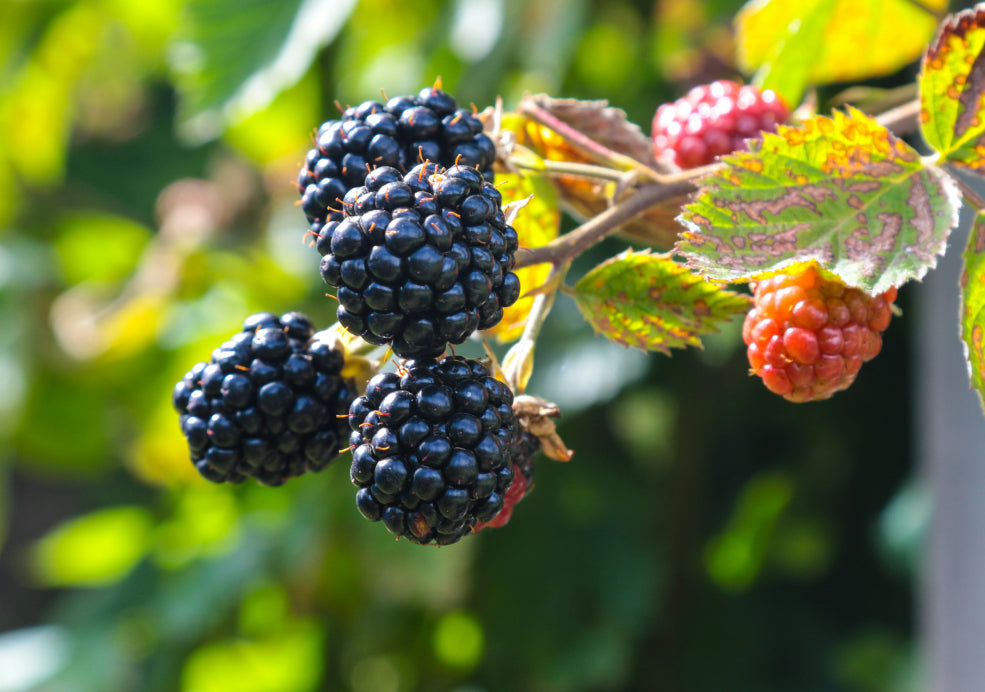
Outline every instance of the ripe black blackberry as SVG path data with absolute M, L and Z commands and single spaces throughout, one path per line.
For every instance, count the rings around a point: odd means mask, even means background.
M 331 210 L 339 210 L 346 193 L 351 188 L 361 186 L 368 171 L 381 166 L 391 166 L 403 172 L 425 160 L 448 166 L 458 164 L 478 169 L 490 183 L 493 179 L 492 166 L 495 159 L 495 145 L 483 131 L 483 125 L 470 109 L 460 109 L 454 98 L 436 87 L 427 87 L 416 96 L 401 96 L 389 99 L 385 104 L 372 100 L 344 110 L 340 119 L 325 122 L 318 129 L 315 147 L 309 151 L 297 181 L 302 207 L 309 221 L 329 221 L 334 215 Z
M 514 478 L 509 450 L 519 425 L 511 407 L 513 396 L 508 387 L 489 375 L 488 370 L 479 362 L 452 355 L 437 362 L 430 360 L 408 361 L 403 373 L 378 374 L 369 381 L 365 396 L 355 399 L 350 409 L 351 443 L 353 447 L 352 480 L 357 487 L 356 504 L 361 513 L 372 521 L 382 520 L 390 532 L 418 543 L 450 544 L 470 533 L 478 522 L 488 522 L 502 510 L 505 496 Z
M 326 283 L 338 287 L 338 322 L 349 331 L 374 344 L 391 343 L 396 355 L 406 358 L 435 358 L 450 344 L 462 343 L 477 329 L 489 329 L 502 319 L 503 309 L 517 301 L 521 285 L 512 270 L 519 241 L 515 230 L 505 222 L 500 193 L 473 168 L 457 165 L 446 170 L 429 163 L 419 165 L 403 176 L 393 167 L 377 168 L 365 178 L 366 186 L 351 189 L 345 196 L 343 220 L 331 220 L 322 225 L 315 245 L 322 254 L 321 273 Z
M 514 472 L 514 481 L 504 497 L 504 507 L 493 519 L 483 523 L 477 523 L 473 530 L 477 533 L 485 528 L 501 528 L 508 523 L 517 504 L 529 493 L 533 486 L 534 457 L 541 451 L 541 444 L 538 438 L 518 425 L 516 433 L 511 444 L 509 456 Z
M 324 341 L 312 340 L 314 328 L 306 316 L 292 311 L 279 317 L 271 313 L 257 313 L 246 319 L 242 330 L 213 351 L 210 361 L 197 363 L 173 389 L 173 405 L 179 413 L 181 429 L 188 443 L 192 462 L 203 477 L 214 482 L 241 482 L 250 476 L 265 485 L 277 486 L 292 477 L 325 468 L 338 454 L 349 428 L 342 417 L 355 396 L 354 387 L 341 376 L 345 355 Z

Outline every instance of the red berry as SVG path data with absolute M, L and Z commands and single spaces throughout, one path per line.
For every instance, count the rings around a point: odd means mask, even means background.
M 672 103 L 664 104 L 657 109 L 652 125 L 652 136 L 656 158 L 684 169 L 696 167 L 710 163 L 718 156 L 746 149 L 745 139 L 759 137 L 762 131 L 775 132 L 778 124 L 789 118 L 789 110 L 776 93 L 771 90 L 760 91 L 757 87 L 722 80 L 694 88 L 684 97 Z
M 875 357 L 881 349 L 881 332 L 887 328 L 892 315 L 892 305 L 897 293 L 895 287 L 874 299 L 858 289 L 847 287 L 838 281 L 826 279 L 812 267 L 802 271 L 774 276 L 754 284 L 754 306 L 747 316 L 743 326 L 743 338 L 748 347 L 747 356 L 753 373 L 760 376 L 767 388 L 789 400 L 799 402 L 825 399 L 849 386 L 854 380 L 862 364 Z

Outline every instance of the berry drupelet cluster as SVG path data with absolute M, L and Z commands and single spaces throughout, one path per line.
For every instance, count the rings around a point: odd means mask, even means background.
M 323 223 L 338 215 L 345 194 L 351 188 L 361 186 L 368 171 L 381 166 L 392 167 L 405 172 L 418 163 L 427 161 L 447 167 L 456 164 L 478 169 L 491 183 L 493 163 L 496 155 L 494 143 L 483 131 L 482 123 L 471 110 L 459 108 L 454 98 L 437 87 L 427 87 L 414 96 L 400 96 L 388 99 L 385 103 L 370 101 L 345 109 L 340 119 L 324 122 L 317 131 L 316 146 L 309 150 L 297 181 L 302 207 L 315 234 Z
M 789 110 L 776 93 L 771 90 L 762 91 L 757 87 L 723 80 L 695 87 L 684 97 L 674 102 L 661 105 L 656 112 L 652 125 L 652 137 L 656 159 L 684 169 L 692 168 L 712 163 L 717 156 L 747 149 L 745 140 L 760 137 L 763 131 L 776 132 L 777 126 L 789 117 Z
M 802 271 L 777 275 L 754 284 L 754 307 L 747 315 L 743 328 L 748 358 L 753 373 L 761 377 L 767 388 L 791 401 L 800 402 L 826 399 L 851 385 L 863 363 L 875 357 L 882 348 L 881 334 L 889 325 L 897 292 L 895 288 L 873 298 L 858 289 L 848 288 L 839 281 L 824 278 L 814 267 Z
M 355 500 L 360 511 L 368 520 L 383 522 L 389 531 L 417 543 L 452 544 L 500 514 L 514 478 L 514 464 L 510 453 L 518 432 L 518 421 L 512 409 L 513 393 L 476 361 L 452 355 L 438 361 L 427 359 L 407 361 L 400 373 L 378 374 L 368 382 L 365 395 L 356 399 L 350 409 L 351 442 L 353 449 L 351 480 L 359 489 Z
M 316 240 L 316 247 L 323 256 L 320 270 L 326 283 L 338 287 L 338 320 L 347 330 L 373 344 L 391 344 L 395 353 L 402 358 L 433 358 L 441 354 L 448 344 L 462 344 L 476 329 L 490 329 L 503 318 L 503 309 L 516 302 L 521 288 L 513 269 L 518 242 L 516 231 L 505 222 L 500 193 L 474 168 L 459 165 L 444 169 L 429 163 L 417 165 L 404 175 L 392 167 L 377 168 L 365 177 L 364 185 L 349 190 L 343 200 L 344 218 L 325 223 Z
M 314 328 L 303 314 L 291 311 L 279 317 L 271 313 L 257 313 L 245 320 L 242 330 L 214 350 L 209 361 L 197 363 L 173 389 L 173 405 L 180 415 L 180 427 L 188 443 L 192 462 L 203 477 L 211 481 L 237 483 L 251 477 L 265 485 L 275 486 L 306 472 L 323 470 L 338 454 L 347 433 L 344 415 L 356 392 L 342 376 L 344 354 L 323 342 L 312 339 Z

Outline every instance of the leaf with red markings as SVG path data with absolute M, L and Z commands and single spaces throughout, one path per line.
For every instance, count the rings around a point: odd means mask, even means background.
M 964 254 L 964 270 L 961 277 L 961 330 L 971 385 L 977 392 L 985 409 L 985 212 L 978 212 Z
M 752 150 L 725 157 L 725 167 L 699 181 L 699 191 L 678 218 L 686 228 L 676 248 L 696 271 L 714 280 L 746 281 L 769 276 L 794 265 L 815 261 L 849 285 L 875 295 L 913 279 L 919 279 L 935 265 L 958 218 L 960 196 L 953 180 L 936 167 L 924 163 L 916 151 L 865 114 L 850 108 L 847 114 L 835 111 L 833 118 L 818 116 L 805 121 L 801 127 L 780 127 L 778 134 L 766 134 L 762 142 L 751 142 Z
M 924 57 L 919 81 L 921 102 L 921 126 L 925 140 L 948 161 L 985 174 L 985 4 L 976 8 L 952 15 L 943 23 L 938 37 L 929 47 Z
M 596 330 L 615 342 L 649 351 L 658 351 L 669 355 L 670 349 L 701 345 L 699 336 L 717 331 L 719 324 L 747 311 L 751 304 L 748 296 L 727 290 L 694 274 L 668 256 L 628 250 L 599 265 L 583 277 L 572 289 L 572 296 L 586 319 Z

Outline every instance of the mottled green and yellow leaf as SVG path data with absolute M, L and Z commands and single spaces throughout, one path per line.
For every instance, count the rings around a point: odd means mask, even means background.
M 671 349 L 700 345 L 700 336 L 717 331 L 720 323 L 748 310 L 750 303 L 748 296 L 733 292 L 694 274 L 668 256 L 628 250 L 599 265 L 583 277 L 571 290 L 571 294 L 585 318 L 597 332 L 622 345 L 669 354 Z
M 713 280 L 744 281 L 765 277 L 791 266 L 814 261 L 846 283 L 875 295 L 913 279 L 919 279 L 935 265 L 957 220 L 960 198 L 955 182 L 938 168 L 926 165 L 916 151 L 865 114 L 850 108 L 848 113 L 835 112 L 832 118 L 820 116 L 808 120 L 800 127 L 780 127 L 778 134 L 767 134 L 762 142 L 752 142 L 752 150 L 725 157 L 725 167 L 699 181 L 700 190 L 678 219 L 686 226 L 677 247 L 693 269 Z

